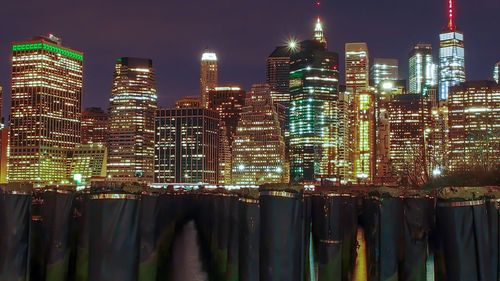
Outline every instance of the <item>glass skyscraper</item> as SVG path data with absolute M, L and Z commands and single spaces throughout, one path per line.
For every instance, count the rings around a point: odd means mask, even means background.
M 373 86 L 377 87 L 381 82 L 386 81 L 394 81 L 398 80 L 399 76 L 398 69 L 399 69 L 398 64 L 398 59 L 380 58 L 375 58 L 374 61 L 372 68 L 371 66 L 371 71 L 370 78 L 373 82 Z
M 448 98 L 449 87 L 458 85 L 466 80 L 465 65 L 464 34 L 457 30 L 455 23 L 455 11 L 454 0 L 449 0 L 448 9 L 449 10 L 448 17 L 448 24 L 445 30 L 440 35 L 439 69 L 439 96 L 441 100 L 447 100 Z
M 308 40 L 301 42 L 298 50 L 292 53 L 290 63 L 290 90 L 291 100 L 289 116 L 291 172 L 291 182 L 308 182 L 317 181 L 332 176 L 335 172 L 334 164 L 335 160 L 335 111 L 338 94 L 339 73 L 338 68 L 338 54 L 326 50 L 326 40 L 319 37 L 321 33 L 317 23 L 315 30 L 315 40 Z
M 409 55 L 409 93 L 413 93 L 426 94 L 427 90 L 431 87 L 435 87 L 437 84 L 437 66 L 434 62 L 432 51 L 432 45 L 430 44 L 419 43 L 413 47 Z

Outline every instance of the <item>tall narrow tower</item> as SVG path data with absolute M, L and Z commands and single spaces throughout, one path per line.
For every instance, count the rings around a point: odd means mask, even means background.
M 347 89 L 353 92 L 357 92 L 366 91 L 369 86 L 369 58 L 368 47 L 366 43 L 362 42 L 358 43 L 345 43 L 345 77 L 346 85 Z
M 151 59 L 123 57 L 116 61 L 109 111 L 109 126 L 108 143 L 109 147 L 108 174 L 113 181 L 153 182 L 155 113 L 157 108 L 157 99 L 155 78 Z
M 439 70 L 439 96 L 441 100 L 447 100 L 448 98 L 449 87 L 458 85 L 466 80 L 465 65 L 464 37 L 462 32 L 457 30 L 455 22 L 455 0 L 447 0 L 447 13 L 448 17 L 446 29 L 440 34 Z
M 409 92 L 412 93 L 426 94 L 427 90 L 431 87 L 435 87 L 437 83 L 437 68 L 433 58 L 432 51 L 432 44 L 419 43 L 413 47 L 409 55 Z
M 202 54 L 200 68 L 200 90 L 202 102 L 202 106 L 206 108 L 208 107 L 208 92 L 213 89 L 217 86 L 218 78 L 218 62 L 216 53 L 208 50 L 204 50 L 206 51 Z

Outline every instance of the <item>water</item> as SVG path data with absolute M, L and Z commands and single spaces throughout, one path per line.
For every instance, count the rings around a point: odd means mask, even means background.
M 193 221 L 188 222 L 174 239 L 173 248 L 173 259 L 170 272 L 171 276 L 170 280 L 179 281 L 208 281 L 207 273 L 203 269 L 203 262 L 202 262 L 200 249 L 198 241 L 198 233 Z

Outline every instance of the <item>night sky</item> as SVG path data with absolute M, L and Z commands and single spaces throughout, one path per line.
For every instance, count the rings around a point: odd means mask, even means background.
M 114 64 L 118 56 L 152 57 L 156 73 L 160 106 L 170 106 L 178 97 L 198 94 L 199 57 L 205 46 L 214 49 L 219 55 L 220 83 L 238 83 L 248 90 L 252 83 L 265 82 L 265 59 L 275 47 L 291 36 L 301 39 L 311 38 L 314 20 L 318 13 L 313 1 L 305 0 L 190 0 L 140 0 L 132 1 L 88 0 L 72 1 L 64 0 L 23 1 L 5 0 L 0 7 L 0 84 L 4 86 L 4 96 L 7 104 L 10 90 L 10 47 L 12 42 L 52 33 L 62 38 L 64 45 L 85 52 L 85 60 L 83 105 L 107 107 Z M 345 42 L 364 41 L 368 43 L 371 57 L 394 57 L 400 60 L 400 78 L 407 77 L 407 56 L 412 45 L 418 42 L 431 42 L 437 56 L 438 34 L 446 24 L 444 0 L 322 0 L 321 15 L 324 20 L 329 49 L 340 53 L 342 59 Z M 457 26 L 465 34 L 467 79 L 491 79 L 493 64 L 500 60 L 500 0 L 457 0 Z

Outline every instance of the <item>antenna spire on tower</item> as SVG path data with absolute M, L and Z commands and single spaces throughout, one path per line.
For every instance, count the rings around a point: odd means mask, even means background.
M 455 5 L 454 0 L 448 0 L 448 24 L 447 26 L 450 31 L 454 31 L 456 30 L 455 19 Z

